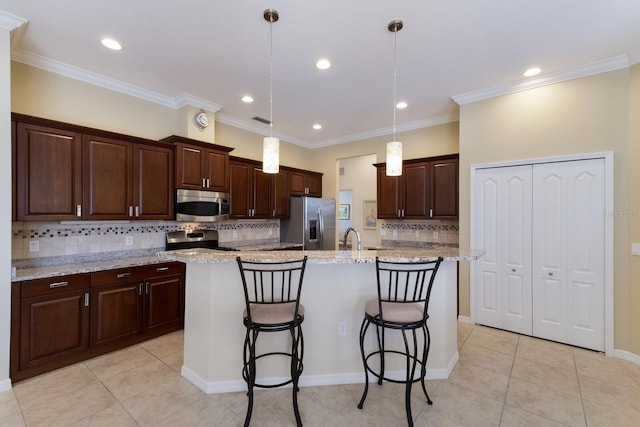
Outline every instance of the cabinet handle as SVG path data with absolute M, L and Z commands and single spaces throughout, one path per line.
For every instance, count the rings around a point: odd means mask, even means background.
M 84 303 L 85 307 L 88 307 L 89 305 L 89 293 L 85 293 L 84 299 Z
M 131 276 L 131 273 L 129 272 L 125 273 L 116 274 L 118 279 L 122 278 L 126 278 Z
M 553 272 L 548 272 L 549 277 L 550 276 L 553 276 Z
M 512 272 L 516 272 L 516 269 L 514 268 L 511 269 Z
M 133 206 L 129 206 L 129 217 L 133 217 Z
M 401 217 L 401 211 L 399 208 L 398 211 L 397 216 L 400 217 Z
M 430 209 L 429 212 L 429 217 L 433 217 L 433 209 Z
M 79 203 L 76 207 L 76 215 L 77 217 L 81 217 L 82 215 L 82 208 L 80 204 Z
M 205 188 L 206 188 L 206 179 L 204 178 L 202 178 L 202 187 Z
M 403 209 L 401 210 L 402 214 L 401 216 L 404 218 L 405 216 L 405 209 Z
M 157 272 L 161 272 L 169 270 L 169 267 L 159 267 L 158 269 L 157 267 Z
M 210 188 L 210 180 L 208 177 L 206 180 L 206 187 L 209 188 Z
M 64 282 L 58 282 L 52 283 L 49 285 L 50 289 L 58 288 L 60 287 L 64 287 L 68 286 L 68 282 L 66 281 L 62 281 Z
M 273 218 L 274 217 L 276 216 L 276 212 L 275 209 L 273 209 L 272 214 Z
M 150 290 L 149 284 L 147 281 L 145 284 L 145 292 L 148 296 L 149 292 L 149 288 Z
M 144 283 L 140 283 L 139 286 L 139 293 L 140 297 L 142 295 L 142 291 Z
M 140 215 L 140 211 L 139 206 L 135 206 L 135 217 L 139 217 Z

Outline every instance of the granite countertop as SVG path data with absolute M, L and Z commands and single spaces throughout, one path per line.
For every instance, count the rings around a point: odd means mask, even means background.
M 309 263 L 318 264 L 340 264 L 363 263 L 374 263 L 376 258 L 389 261 L 430 261 L 442 256 L 444 261 L 473 261 L 482 255 L 485 251 L 454 248 L 421 249 L 413 248 L 411 249 L 398 249 L 347 251 L 338 250 L 310 251 L 248 251 L 224 252 L 206 249 L 188 249 L 157 253 L 158 257 L 162 259 L 179 261 L 187 263 L 221 263 L 234 262 L 237 256 L 249 261 L 282 261 L 299 259 L 306 255 Z
M 235 246 L 235 249 L 242 251 L 270 251 L 285 250 L 289 249 L 294 250 L 302 248 L 302 244 L 296 243 L 277 242 L 273 243 L 269 243 L 249 245 L 239 246 Z

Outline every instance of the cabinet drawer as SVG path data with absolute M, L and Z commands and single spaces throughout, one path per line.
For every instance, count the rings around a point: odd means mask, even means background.
M 91 273 L 91 285 L 92 287 L 109 284 L 125 283 L 135 281 L 142 281 L 149 275 L 150 271 L 149 266 L 142 266 L 136 267 L 115 269 L 96 272 Z
M 84 273 L 85 274 L 80 274 L 38 279 L 26 281 L 21 284 L 21 298 L 27 298 L 52 294 L 77 290 L 90 287 L 90 274 Z
M 147 277 L 155 277 L 167 275 L 177 274 L 181 274 L 185 272 L 185 264 L 180 262 L 171 262 L 169 263 L 164 263 L 155 265 L 151 265 L 147 266 Z

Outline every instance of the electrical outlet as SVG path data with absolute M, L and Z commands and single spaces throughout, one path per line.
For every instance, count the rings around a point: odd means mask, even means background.
M 419 230 L 415 230 L 415 237 L 418 238 L 420 237 L 420 232 Z
M 29 243 L 29 252 L 39 252 L 39 241 L 37 240 L 30 240 Z
M 433 231 L 433 239 L 437 239 L 435 240 L 439 239 L 439 232 L 437 231 Z
M 271 236 L 273 235 L 273 230 L 274 229 L 270 228 L 268 230 L 268 235 Z
M 392 235 L 395 239 L 397 236 L 397 230 L 394 229 L 392 232 Z
M 347 335 L 347 323 L 346 321 L 342 321 L 338 323 L 338 335 L 343 336 Z
M 382 236 L 386 236 L 386 229 L 380 229 L 380 235 Z
M 631 246 L 631 254 L 636 256 L 640 255 L 640 243 L 632 243 Z
M 130 246 L 133 245 L 133 237 L 131 236 L 126 236 L 125 241 L 126 246 Z
M 232 232 L 232 236 L 234 239 L 237 238 L 237 230 L 233 230 Z

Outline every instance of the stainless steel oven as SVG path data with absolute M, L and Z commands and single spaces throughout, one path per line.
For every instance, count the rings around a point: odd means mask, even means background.
M 229 219 L 229 197 L 228 193 L 193 190 L 178 189 L 176 192 L 176 202 L 175 209 L 177 221 L 204 222 L 211 222 Z

